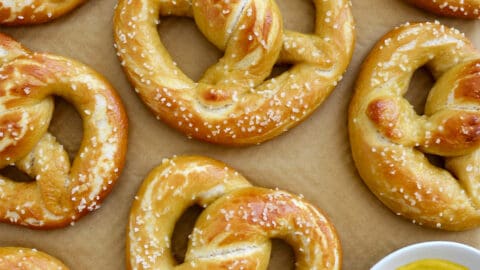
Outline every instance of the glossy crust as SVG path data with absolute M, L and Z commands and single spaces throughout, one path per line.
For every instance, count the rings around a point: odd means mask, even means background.
M 259 143 L 272 138 L 295 126 L 313 112 L 332 91 L 346 69 L 352 56 L 354 41 L 354 29 L 350 3 L 346 0 L 315 0 L 316 12 L 315 33 L 309 35 L 283 30 L 281 13 L 273 0 L 234 0 L 230 1 L 200 0 L 155 1 L 151 0 L 120 0 L 114 17 L 114 31 L 116 47 L 123 67 L 138 94 L 158 118 L 191 137 L 214 143 L 230 145 L 242 145 Z M 199 82 L 192 81 L 178 68 L 161 42 L 157 31 L 158 17 L 169 15 L 194 17 L 198 27 L 208 39 L 225 53 L 218 63 L 209 68 Z M 294 67 L 276 78 L 267 80 L 275 63 L 291 63 Z
M 389 33 L 379 41 L 363 64 L 356 86 L 349 113 L 349 132 L 353 156 L 360 175 L 375 195 L 394 212 L 409 219 L 414 223 L 430 227 L 448 230 L 462 230 L 478 227 L 480 223 L 480 168 L 480 106 L 480 54 L 466 37 L 457 30 L 448 28 L 437 23 L 426 23 L 422 24 L 404 25 Z M 403 96 L 407 92 L 410 80 L 414 71 L 424 65 L 430 70 L 436 79 L 436 83 L 430 92 L 425 107 L 425 115 L 417 115 L 413 108 Z M 444 157 L 446 169 L 436 167 L 430 163 L 424 153 L 436 155 Z
M 0 0 L 0 25 L 24 25 L 44 23 L 52 20 L 69 12 L 87 0 L 12 0 Z
M 480 0 L 404 0 L 416 6 L 442 16 L 454 17 L 468 19 L 480 19 Z
M 13 164 L 37 181 L 31 182 L 17 182 L 0 175 L 0 222 L 4 222 L 42 229 L 54 228 L 68 225 L 90 211 L 97 209 L 103 199 L 109 192 L 121 172 L 125 160 L 127 137 L 127 118 L 121 102 L 111 85 L 99 74 L 82 64 L 69 59 L 48 54 L 29 52 L 11 38 L 0 34 L 0 95 L 0 168 Z M 83 121 L 83 140 L 72 165 L 65 150 L 47 130 L 53 111 L 53 102 L 52 95 L 58 95 L 73 104 L 78 111 Z
M 32 249 L 13 247 L 0 247 L 0 269 L 11 270 L 69 270 L 62 262 L 55 258 L 45 253 Z
M 127 240 L 127 269 L 233 269 L 254 270 L 267 269 L 271 250 L 270 238 L 282 238 L 292 246 L 296 255 L 296 269 L 341 269 L 341 252 L 340 243 L 333 225 L 324 214 L 301 198 L 283 191 L 252 187 L 250 183 L 238 173 L 221 162 L 198 156 L 186 156 L 166 160 L 149 174 L 140 188 L 131 209 Z M 184 263 L 177 265 L 170 249 L 173 230 L 177 221 L 186 209 L 195 204 L 206 208 L 197 221 L 190 239 Z

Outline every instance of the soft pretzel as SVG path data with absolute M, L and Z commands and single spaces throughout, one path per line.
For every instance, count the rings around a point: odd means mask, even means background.
M 0 269 L 11 270 L 68 270 L 68 268 L 61 262 L 57 259 L 45 253 L 32 249 L 13 247 L 0 247 Z
M 18 25 L 37 24 L 47 22 L 65 14 L 72 10 L 81 4 L 85 2 L 85 0 L 0 0 L 0 24 L 7 25 Z
M 416 6 L 424 9 L 439 15 L 445 16 L 462 18 L 469 19 L 480 19 L 480 0 L 405 0 L 408 2 Z
M 394 212 L 407 218 L 420 225 L 447 230 L 463 230 L 480 226 L 480 147 L 480 54 L 466 37 L 457 30 L 446 27 L 437 23 L 422 23 L 402 26 L 394 30 L 381 39 L 364 62 L 350 106 L 349 117 L 349 131 L 353 156 L 360 175 L 375 195 Z M 428 97 L 425 107 L 425 115 L 417 115 L 413 108 L 403 96 L 407 91 L 413 72 L 425 64 L 437 80 Z M 438 155 L 445 158 L 445 169 L 432 165 L 424 154 Z
M 130 80 L 142 99 L 160 119 L 191 137 L 215 143 L 231 145 L 241 145 L 259 143 L 277 136 L 302 121 L 318 107 L 334 88 L 348 65 L 352 54 L 354 42 L 354 28 L 349 0 L 315 0 L 316 10 L 315 33 L 310 35 L 283 30 L 282 17 L 274 0 L 192 0 L 163 1 L 145 0 L 120 0 L 114 18 L 115 41 L 119 57 Z M 158 17 L 169 15 L 194 17 L 198 27 L 209 40 L 225 53 L 218 63 L 208 69 L 199 82 L 192 81 L 178 68 L 161 42 L 157 31 Z M 280 62 L 294 64 L 290 70 L 275 78 L 266 80 L 275 64 Z
M 335 229 L 327 217 L 301 198 L 283 191 L 252 187 L 250 183 L 238 173 L 223 163 L 208 158 L 195 156 L 186 156 L 166 160 L 149 174 L 140 188 L 131 209 L 127 240 L 127 269 L 267 269 L 271 247 L 270 238 L 282 238 L 294 247 L 296 258 L 296 269 L 341 269 L 341 248 Z M 197 221 L 190 240 L 184 263 L 177 265 L 170 249 L 173 230 L 177 221 L 185 210 L 194 204 L 198 204 L 206 208 Z
M 82 64 L 69 59 L 48 54 L 29 52 L 14 40 L 0 33 L 0 168 L 10 165 L 15 165 L 37 181 L 31 182 L 17 182 L 0 175 L 0 221 L 37 228 L 52 228 L 68 225 L 88 212 L 98 208 L 104 197 L 108 194 L 124 165 L 127 135 L 127 120 L 121 101 L 110 84 L 99 74 Z M 51 94 L 60 96 L 73 104 L 83 120 L 83 140 L 72 165 L 65 150 L 47 130 L 53 111 L 53 101 Z

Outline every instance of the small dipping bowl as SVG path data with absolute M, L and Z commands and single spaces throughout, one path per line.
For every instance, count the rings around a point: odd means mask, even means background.
M 466 267 L 472 270 L 480 269 L 480 250 L 467 245 L 454 242 L 442 241 L 434 241 L 432 242 L 427 242 L 415 244 L 402 248 L 392 253 L 385 257 L 371 268 L 371 270 L 394 270 L 400 267 L 419 260 L 428 259 L 435 259 L 446 260 Z

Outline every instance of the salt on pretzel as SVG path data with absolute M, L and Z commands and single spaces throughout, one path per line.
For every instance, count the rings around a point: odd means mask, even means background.
M 31 53 L 9 37 L 0 33 L 0 168 L 10 165 L 15 165 L 37 181 L 31 182 L 17 182 L 0 175 L 0 222 L 5 222 L 43 229 L 61 227 L 71 223 L 90 211 L 98 208 L 101 201 L 108 194 L 123 168 L 125 157 L 127 134 L 127 118 L 120 100 L 112 87 L 101 75 L 82 64 L 66 58 L 42 53 Z M 83 121 L 83 138 L 79 151 L 72 164 L 65 150 L 47 130 L 53 111 L 53 102 L 52 95 L 57 95 L 72 103 L 78 111 Z
M 121 63 L 136 91 L 158 118 L 191 137 L 214 143 L 232 145 L 242 145 L 259 143 L 277 136 L 302 121 L 318 107 L 335 87 L 349 63 L 354 45 L 354 27 L 349 0 L 315 0 L 316 12 L 315 33 L 309 35 L 283 30 L 282 17 L 274 0 L 188 0 L 166 1 L 142 0 L 120 0 L 114 17 L 114 32 L 116 46 Z M 194 17 L 198 27 L 209 40 L 225 53 L 218 63 L 209 68 L 199 82 L 192 81 L 178 68 L 161 42 L 157 31 L 158 17 L 168 15 Z M 290 70 L 273 79 L 266 80 L 275 63 L 293 63 Z
M 283 191 L 252 187 L 250 183 L 237 172 L 223 163 L 208 158 L 196 156 L 185 156 L 166 160 L 149 174 L 140 188 L 131 209 L 127 238 L 127 269 L 267 269 L 271 247 L 270 238 L 281 238 L 293 246 L 296 256 L 296 269 L 341 269 L 341 248 L 335 229 L 327 217 L 301 198 Z M 176 222 L 185 210 L 196 203 L 206 208 L 197 221 L 190 240 L 184 263 L 177 265 L 170 249 L 172 236 Z
M 85 0 L 0 0 L 0 25 L 24 25 L 44 23 L 52 20 L 69 12 L 78 6 L 85 2 Z
M 468 19 L 480 19 L 480 0 L 405 0 L 408 2 L 416 6 L 442 16 L 454 17 Z
M 448 230 L 464 230 L 480 226 L 480 54 L 466 37 L 457 30 L 446 27 L 437 23 L 422 23 L 402 26 L 389 33 L 379 41 L 364 63 L 359 76 L 349 112 L 349 131 L 353 156 L 360 175 L 375 195 L 394 212 L 424 226 Z M 436 83 L 430 92 L 425 107 L 425 115 L 417 115 L 413 108 L 403 96 L 407 92 L 409 83 L 415 70 L 425 65 L 436 79 Z M 436 167 L 430 163 L 424 153 L 444 156 L 446 169 Z
M 62 262 L 55 258 L 47 254 L 42 252 L 35 249 L 22 248 L 14 247 L 0 247 L 0 269 L 11 270 L 69 270 Z

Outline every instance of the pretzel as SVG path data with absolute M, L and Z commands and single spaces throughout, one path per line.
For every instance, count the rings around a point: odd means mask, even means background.
M 346 69 L 351 58 L 354 44 L 354 27 L 349 0 L 315 0 L 316 10 L 315 33 L 310 35 L 283 30 L 282 17 L 274 0 L 193 0 L 162 1 L 144 0 L 120 0 L 114 16 L 114 30 L 116 47 L 121 63 L 131 82 L 142 99 L 158 118 L 190 137 L 214 143 L 230 145 L 242 145 L 259 143 L 272 138 L 295 126 L 313 112 L 332 91 Z M 209 68 L 199 82 L 192 81 L 178 68 L 161 42 L 157 30 L 158 16 L 193 16 L 202 34 L 226 54 L 216 64 Z M 293 67 L 278 77 L 266 80 L 276 63 L 292 63 Z
M 32 249 L 13 247 L 0 247 L 0 269 L 17 270 L 69 270 L 62 262 L 55 258 L 45 253 Z
M 327 217 L 301 198 L 283 191 L 254 187 L 240 174 L 219 161 L 197 156 L 184 156 L 166 160 L 149 174 L 140 188 L 131 209 L 127 240 L 127 269 L 267 269 L 271 247 L 270 238 L 282 238 L 294 247 L 297 261 L 297 269 L 316 269 L 320 270 L 341 268 L 341 248 L 335 229 Z M 185 210 L 194 204 L 198 204 L 205 208 L 197 221 L 190 240 L 184 263 L 177 266 L 170 249 L 173 230 L 177 221 Z
M 405 0 L 408 2 L 420 8 L 427 10 L 436 14 L 444 16 L 461 18 L 468 19 L 480 19 L 480 0 Z
M 84 0 L 0 0 L 0 25 L 21 25 L 38 24 L 47 22 L 57 18 L 69 12 L 86 1 Z
M 99 74 L 82 64 L 66 58 L 42 53 L 31 53 L 9 37 L 0 33 L 0 169 L 12 164 L 37 181 L 24 183 L 17 182 L 0 175 L 0 222 L 4 222 L 45 229 L 66 226 L 90 211 L 97 209 L 104 197 L 108 194 L 123 168 L 125 157 L 127 133 L 127 118 L 120 100 L 111 85 Z M 53 100 L 51 95 L 58 95 L 72 103 L 79 112 L 83 122 L 83 140 L 72 165 L 65 150 L 47 130 L 53 111 Z
M 479 155 L 480 135 L 480 54 L 468 39 L 457 30 L 446 27 L 438 23 L 407 24 L 395 29 L 380 40 L 365 61 L 361 70 L 349 111 L 349 131 L 353 156 L 360 175 L 371 190 L 383 203 L 396 213 L 409 219 L 414 223 L 430 227 L 448 230 L 466 230 L 480 225 Z M 428 68 L 436 79 L 436 83 L 430 92 L 425 107 L 425 115 L 417 115 L 413 108 L 403 96 L 407 92 L 409 83 L 415 70 L 424 65 Z M 424 154 L 440 155 L 445 161 L 445 169 L 433 166 Z

